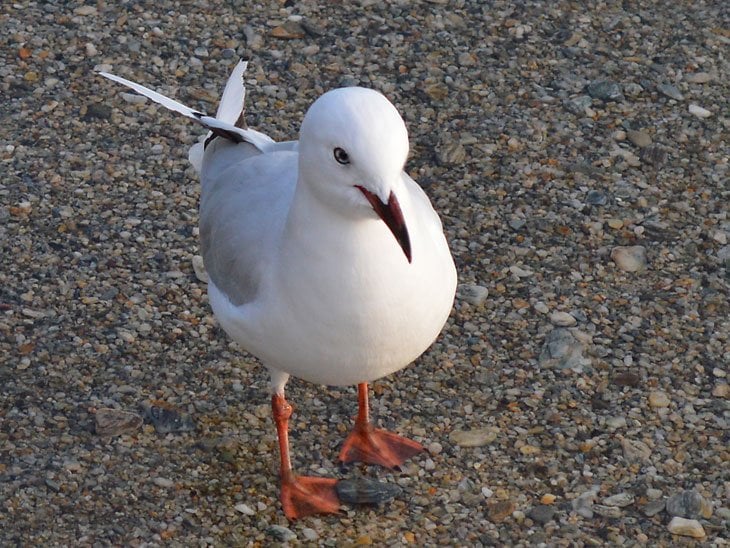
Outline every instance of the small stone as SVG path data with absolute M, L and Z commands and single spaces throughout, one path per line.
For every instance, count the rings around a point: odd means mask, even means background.
M 197 279 L 204 283 L 209 283 L 209 276 L 206 271 L 202 255 L 194 255 L 191 262 Z
M 527 444 L 522 446 L 521 446 L 519 450 L 523 455 L 528 456 L 539 454 L 542 451 L 539 447 Z
M 529 510 L 527 514 L 528 517 L 537 523 L 544 525 L 545 524 L 552 520 L 556 512 L 555 507 L 547 505 L 542 504 L 534 507 Z
M 360 478 L 361 479 L 350 479 L 337 481 L 336 488 L 338 496 L 342 502 L 352 504 L 379 504 L 387 502 L 402 494 L 402 490 L 398 485 Z
M 147 102 L 147 97 L 136 93 L 121 92 L 120 95 L 125 102 L 132 104 L 142 104 Z
M 608 497 L 602 500 L 604 505 L 610 506 L 614 506 L 623 508 L 630 505 L 634 503 L 635 497 L 631 494 L 626 492 L 622 492 Z
M 668 514 L 672 516 L 693 519 L 701 517 L 708 518 L 712 516 L 712 504 L 708 501 L 695 489 L 683 491 L 668 498 L 666 502 L 666 509 Z
M 606 425 L 612 430 L 616 430 L 620 428 L 623 428 L 627 426 L 627 422 L 625 417 L 619 416 L 617 417 L 610 417 L 606 419 Z
M 606 193 L 602 191 L 598 190 L 590 190 L 586 196 L 586 203 L 592 205 L 597 205 L 601 206 L 606 204 L 608 201 L 608 197 Z
M 571 327 L 577 324 L 576 318 L 569 313 L 560 311 L 556 311 L 550 315 L 550 320 L 552 324 L 557 326 L 564 327 Z
M 580 95 L 582 96 L 575 97 L 565 101 L 564 104 L 565 108 L 570 112 L 578 116 L 583 116 L 586 114 L 586 110 L 589 109 L 592 103 L 592 98 L 588 95 Z
M 249 25 L 245 25 L 243 28 L 243 33 L 246 40 L 247 46 L 253 50 L 257 50 L 261 48 L 264 44 L 264 40 L 261 34 L 257 33 L 253 26 Z
M 306 540 L 310 541 L 314 541 L 318 539 L 319 539 L 319 535 L 315 530 L 311 528 L 306 527 L 301 530 L 303 535 Z
M 724 383 L 719 383 L 712 389 L 712 395 L 715 397 L 722 398 L 726 399 L 730 397 L 730 384 Z
M 686 75 L 685 78 L 686 81 L 692 83 L 702 84 L 710 82 L 712 79 L 712 75 L 706 72 L 697 72 L 699 73 L 694 73 Z
M 613 379 L 613 383 L 619 386 L 637 387 L 641 380 L 640 376 L 635 373 L 631 372 L 624 372 L 616 375 Z
M 669 406 L 671 402 L 667 394 L 661 391 L 651 391 L 648 397 L 649 405 L 654 408 L 664 408 Z
M 287 40 L 304 38 L 306 34 L 304 29 L 298 22 L 292 21 L 288 21 L 282 25 L 275 27 L 270 33 L 272 37 L 279 39 L 285 39 Z
M 664 510 L 665 506 L 665 500 L 654 500 L 646 504 L 643 508 L 643 512 L 647 517 L 651 517 L 659 513 Z
M 448 97 L 449 93 L 449 89 L 445 84 L 441 83 L 437 83 L 429 85 L 424 89 L 426 93 L 431 99 L 438 100 L 442 100 Z
M 725 231 L 721 230 L 717 230 L 713 232 L 712 236 L 713 240 L 723 245 L 727 244 L 728 240 L 727 234 Z
M 481 305 L 486 299 L 488 295 L 488 288 L 479 285 L 467 284 L 461 284 L 458 288 L 459 297 L 465 301 L 476 306 Z
M 452 442 L 453 443 L 461 447 L 479 447 L 490 444 L 497 439 L 497 432 L 491 429 L 476 429 L 472 430 L 456 430 L 452 431 L 449 437 Z
M 97 7 L 90 5 L 84 5 L 74 9 L 74 14 L 84 16 L 92 15 L 97 13 Z
M 158 433 L 163 434 L 174 432 L 183 432 L 195 430 L 195 423 L 189 415 L 181 412 L 177 409 L 164 402 L 157 401 L 143 403 L 143 407 L 145 411 L 145 419 L 152 424 Z
M 134 433 L 142 426 L 143 420 L 141 416 L 131 412 L 114 409 L 104 408 L 96 410 L 95 419 L 95 425 L 96 433 L 100 436 L 115 436 Z
M 489 520 L 495 523 L 499 523 L 503 521 L 515 511 L 515 505 L 512 501 L 506 500 L 495 502 L 487 505 L 487 512 Z
M 449 142 L 438 146 L 436 152 L 436 158 L 439 164 L 443 166 L 458 165 L 462 164 L 466 158 L 466 151 L 463 145 L 458 142 Z
M 705 532 L 703 526 L 697 520 L 678 517 L 674 517 L 670 522 L 667 527 L 672 534 L 697 538 L 705 538 Z
M 612 518 L 616 519 L 622 517 L 622 513 L 619 507 L 615 506 L 610 506 L 599 504 L 595 504 L 592 509 L 595 513 L 604 517 Z
M 557 327 L 547 334 L 539 359 L 540 365 L 547 368 L 582 370 L 583 366 L 589 361 L 583 356 L 584 344 L 575 335 L 571 329 L 562 327 Z
M 668 156 L 667 150 L 658 145 L 652 145 L 641 149 L 640 155 L 640 159 L 647 164 L 657 167 L 661 167 L 666 163 Z
M 624 225 L 623 221 L 620 219 L 612 218 L 607 221 L 608 226 L 613 229 L 619 229 L 623 227 Z
M 652 453 L 651 449 L 643 442 L 638 440 L 631 440 L 624 437 L 621 442 L 624 458 L 631 463 L 639 463 L 648 461 Z
M 251 516 L 255 515 L 255 511 L 250 507 L 247 505 L 243 503 L 234 506 L 235 510 L 245 515 Z
M 552 494 L 546 494 L 541 497 L 541 503 L 543 504 L 550 505 L 554 503 L 556 499 L 556 496 Z
M 266 529 L 266 533 L 276 539 L 282 542 L 286 542 L 294 540 L 298 537 L 294 532 L 287 528 L 282 526 L 276 525 L 271 525 Z
M 611 258 L 621 270 L 628 272 L 640 272 L 646 269 L 647 263 L 646 249 L 642 246 L 617 246 L 612 249 L 611 254 Z
M 98 55 L 98 51 L 94 44 L 90 42 L 85 44 L 85 52 L 88 57 L 93 57 L 97 55 Z
M 660 84 L 657 86 L 657 90 L 664 95 L 670 98 L 679 101 L 685 100 L 678 88 L 673 85 L 669 84 Z
M 593 511 L 594 501 L 597 490 L 598 489 L 594 488 L 582 494 L 572 501 L 573 510 L 580 515 L 588 519 L 592 518 L 594 514 Z
M 517 265 L 513 265 L 509 267 L 510 273 L 519 278 L 525 278 L 533 276 L 534 272 L 528 269 L 524 268 Z
M 712 112 L 698 105 L 694 104 L 690 104 L 688 108 L 689 112 L 699 118 L 703 119 L 712 116 Z
M 605 101 L 618 101 L 623 99 L 620 86 L 615 82 L 608 80 L 597 80 L 590 83 L 587 87 L 587 92 L 591 97 Z
M 158 486 L 160 487 L 167 488 L 174 486 L 174 482 L 172 480 L 162 477 L 157 477 L 153 479 L 153 483 Z
M 627 135 L 628 139 L 636 146 L 642 148 L 648 146 L 652 144 L 652 140 L 649 134 L 641 130 L 628 130 Z
M 534 309 L 538 312 L 542 314 L 546 314 L 550 311 L 548 307 L 544 302 L 540 301 L 539 301 L 534 304 Z
M 659 499 L 662 495 L 662 491 L 659 489 L 651 488 L 647 488 L 646 491 L 646 495 L 649 500 L 654 501 Z

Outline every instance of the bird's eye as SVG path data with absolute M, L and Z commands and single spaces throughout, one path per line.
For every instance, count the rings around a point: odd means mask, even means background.
M 335 160 L 339 163 L 345 165 L 350 163 L 349 154 L 343 149 L 338 147 L 333 150 Z

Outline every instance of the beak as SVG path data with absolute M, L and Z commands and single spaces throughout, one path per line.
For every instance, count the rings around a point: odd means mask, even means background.
M 388 227 L 394 236 L 406 256 L 409 263 L 412 262 L 411 246 L 409 236 L 398 200 L 392 191 L 389 196 L 387 204 L 382 201 L 379 197 L 362 186 L 356 185 L 366 198 L 376 213 Z

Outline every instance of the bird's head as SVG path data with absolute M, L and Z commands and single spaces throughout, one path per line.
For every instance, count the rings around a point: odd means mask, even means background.
M 302 124 L 299 145 L 300 184 L 307 184 L 320 200 L 343 213 L 378 218 L 388 226 L 410 263 L 412 258 L 410 239 L 398 196 L 406 193 L 402 174 L 408 151 L 408 136 L 405 124 L 394 106 L 380 93 L 370 89 L 351 87 L 333 90 L 322 95 L 309 109 Z

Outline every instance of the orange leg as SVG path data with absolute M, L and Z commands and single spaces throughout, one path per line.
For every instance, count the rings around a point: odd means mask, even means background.
M 314 514 L 339 512 L 340 502 L 335 489 L 337 479 L 300 476 L 296 476 L 293 472 L 289 453 L 288 430 L 288 421 L 292 414 L 293 408 L 286 400 L 283 394 L 273 394 L 272 399 L 272 408 L 278 434 L 281 464 L 280 470 L 281 482 L 281 501 L 286 517 L 292 520 Z
M 360 383 L 358 387 L 358 399 L 359 409 L 354 429 L 345 441 L 339 456 L 340 461 L 347 463 L 354 462 L 362 462 L 379 465 L 390 468 L 395 468 L 412 456 L 424 450 L 423 446 L 416 442 L 387 431 L 374 428 L 370 420 L 367 383 Z

